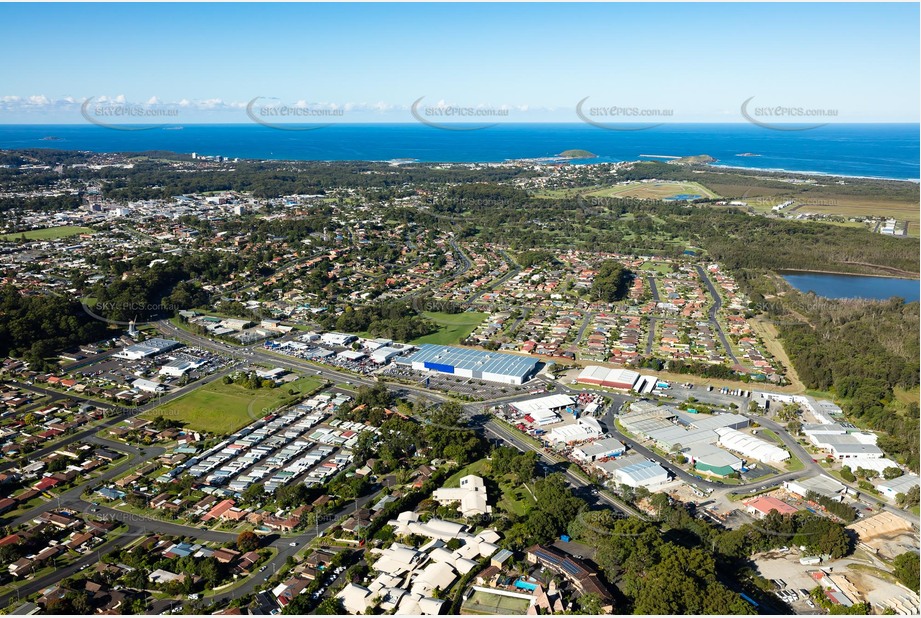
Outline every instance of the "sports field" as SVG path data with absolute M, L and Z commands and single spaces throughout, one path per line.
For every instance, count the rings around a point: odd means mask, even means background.
M 424 312 L 422 316 L 436 323 L 440 327 L 437 332 L 418 338 L 409 343 L 420 344 L 424 343 L 446 345 L 455 344 L 464 339 L 487 317 L 487 313 L 477 312 L 466 312 L 455 314 L 439 312 Z
M 229 434 L 267 414 L 274 409 L 292 402 L 320 386 L 323 382 L 311 377 L 305 377 L 276 388 L 251 390 L 236 384 L 224 384 L 220 379 L 164 405 L 143 414 L 143 418 L 151 419 L 157 416 L 163 416 L 171 420 L 177 420 L 184 423 L 187 429 L 217 434 Z M 289 395 L 289 389 L 294 389 L 296 395 Z
M 689 196 L 697 196 L 703 198 L 719 198 L 717 194 L 698 183 L 691 182 L 663 181 L 661 182 L 634 182 L 624 185 L 619 185 L 591 192 L 586 195 L 594 197 L 618 197 L 644 199 L 659 199 L 664 200 L 679 197 L 687 199 L 697 199 Z
M 530 604 L 528 600 L 505 596 L 476 590 L 466 602 L 461 606 L 461 614 L 483 614 L 492 615 L 496 614 L 503 615 L 525 615 Z
M 76 226 L 60 226 L 58 227 L 47 228 L 12 234 L 2 237 L 3 240 L 14 242 L 24 236 L 28 240 L 49 240 L 63 238 L 80 234 L 89 233 L 93 232 L 91 228 Z

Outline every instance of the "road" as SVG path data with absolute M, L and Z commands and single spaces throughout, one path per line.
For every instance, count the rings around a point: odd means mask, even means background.
M 720 295 L 702 267 L 698 264 L 696 268 L 701 279 L 708 289 L 714 301 L 708 312 L 709 316 L 709 320 L 715 329 L 728 355 L 731 359 L 734 365 L 740 364 L 734 353 L 731 346 L 722 329 L 717 319 L 717 313 L 721 307 L 722 301 Z
M 498 421 L 491 419 L 484 424 L 485 431 L 508 443 L 522 451 L 535 451 L 545 466 L 562 473 L 569 483 L 578 490 L 593 488 L 592 484 L 570 470 L 568 461 L 548 455 L 545 451 L 526 440 L 517 431 L 506 427 Z M 606 490 L 591 494 L 599 501 L 624 514 L 644 518 L 642 514 L 631 507 L 615 499 Z
M 67 435 L 66 439 L 28 453 L 28 459 L 38 459 L 59 449 L 64 445 L 88 438 L 103 430 L 113 426 L 121 422 L 162 405 L 215 380 L 221 378 L 234 370 L 235 366 L 231 366 L 212 374 L 139 407 L 131 408 L 118 407 L 113 404 L 84 399 L 74 395 L 64 394 L 62 395 L 83 404 L 87 404 L 108 410 L 118 412 L 99 423 L 93 425 L 86 429 Z M 60 392 L 17 382 L 10 382 L 9 384 L 21 389 L 47 395 L 62 396 Z M 0 472 L 6 471 L 18 465 L 14 460 L 0 465 Z
M 576 336 L 572 343 L 578 347 L 582 340 L 585 332 L 588 327 L 591 323 L 595 316 L 595 312 L 586 312 L 583 322 Z
M 512 278 L 520 272 L 520 268 L 508 254 L 504 251 L 500 251 L 503 258 L 509 266 L 509 270 L 505 275 L 489 284 L 473 294 L 465 301 L 467 305 L 473 305 L 482 295 L 499 287 Z

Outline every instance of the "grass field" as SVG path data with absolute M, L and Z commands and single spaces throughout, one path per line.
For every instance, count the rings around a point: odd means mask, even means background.
M 896 387 L 894 390 L 894 396 L 896 400 L 904 404 L 915 403 L 919 403 L 919 387 L 915 387 L 909 390 L 904 389 L 900 387 Z
M 217 380 L 176 400 L 147 412 L 141 416 L 150 419 L 160 415 L 169 419 L 183 422 L 188 429 L 218 434 L 229 434 L 267 414 L 269 410 L 288 404 L 320 386 L 323 382 L 311 377 L 305 377 L 273 389 L 250 390 L 235 384 L 224 385 L 222 381 Z M 294 389 L 297 395 L 290 395 L 288 389 Z
M 416 339 L 409 343 L 418 344 L 425 343 L 446 345 L 455 344 L 465 338 L 487 317 L 487 313 L 477 312 L 465 312 L 457 314 L 451 314 L 439 312 L 423 312 L 424 317 L 436 323 L 440 327 L 437 332 Z
M 717 194 L 696 182 L 662 181 L 664 182 L 638 182 L 606 188 L 588 193 L 587 196 L 602 197 L 629 197 L 641 199 L 665 199 L 682 194 L 698 195 L 709 198 L 718 198 Z
M 476 590 L 471 596 L 461 607 L 461 614 L 484 614 L 486 615 L 501 614 L 525 615 L 530 604 L 529 600 L 515 598 Z
M 28 231 L 9 235 L 2 237 L 2 241 L 15 242 L 24 236 L 28 240 L 49 240 L 63 238 L 80 234 L 89 233 L 93 232 L 91 228 L 76 226 L 61 226 Z
M 648 261 L 643 263 L 639 270 L 650 272 L 654 272 L 661 275 L 666 275 L 672 273 L 673 270 L 671 265 L 669 264 L 658 262 Z

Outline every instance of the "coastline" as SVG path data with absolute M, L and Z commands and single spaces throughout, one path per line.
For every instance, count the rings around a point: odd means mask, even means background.
M 817 171 L 805 171 L 793 170 L 785 168 L 768 168 L 748 167 L 733 165 L 723 165 L 716 163 L 706 164 L 709 167 L 739 171 L 746 171 L 750 172 L 755 171 L 806 175 L 811 176 L 821 176 L 831 178 L 847 178 L 869 180 L 881 180 L 903 182 L 908 182 L 917 184 L 921 184 L 921 177 L 915 179 L 878 176 L 843 174 Z

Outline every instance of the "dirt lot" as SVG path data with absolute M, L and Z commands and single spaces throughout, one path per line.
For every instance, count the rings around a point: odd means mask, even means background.
M 760 574 L 770 580 L 782 580 L 786 585 L 785 589 L 810 591 L 817 586 L 816 581 L 808 574 L 813 571 L 822 570 L 832 575 L 835 579 L 854 587 L 860 598 L 852 599 L 856 602 L 867 601 L 878 611 L 896 598 L 907 604 L 917 603 L 917 595 L 896 583 L 894 578 L 886 572 L 886 565 L 865 551 L 858 549 L 852 556 L 816 565 L 802 565 L 798 562 L 801 556 L 798 551 L 778 552 L 771 552 L 754 556 L 754 560 Z M 802 599 L 792 604 L 797 613 L 815 613 Z

